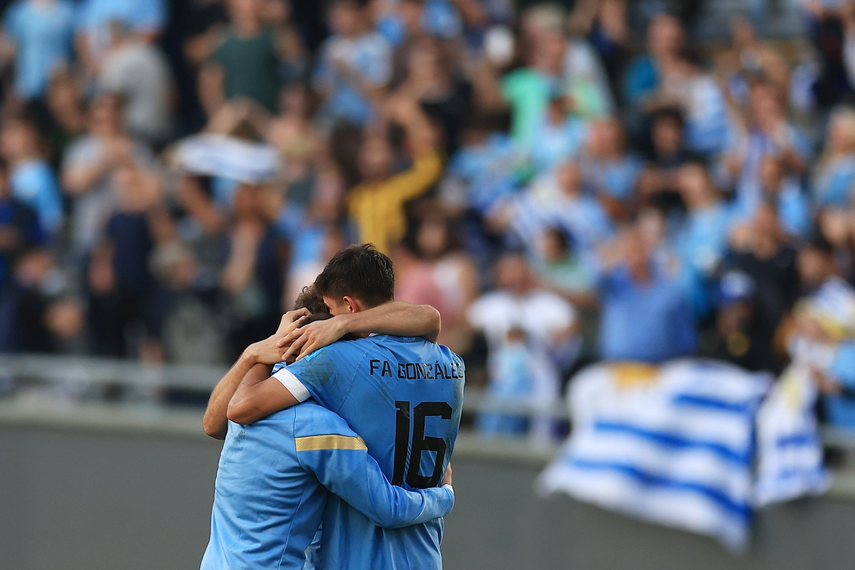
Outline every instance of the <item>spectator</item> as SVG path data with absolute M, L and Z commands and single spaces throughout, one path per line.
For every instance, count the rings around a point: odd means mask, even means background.
M 675 245 L 686 268 L 698 276 L 708 277 L 719 264 L 727 249 L 727 240 L 732 218 L 731 209 L 723 203 L 704 165 L 696 162 L 681 167 L 677 180 L 682 199 L 687 208 L 687 214 L 679 233 L 675 239 Z
M 227 221 L 223 213 L 218 210 L 213 198 L 212 178 L 203 176 L 196 177 L 187 175 L 182 178 L 177 198 L 184 215 L 176 222 L 175 232 L 177 237 L 191 252 L 187 254 L 195 266 L 195 285 L 202 289 L 215 289 L 218 284 L 219 276 L 226 262 L 228 244 Z
M 855 334 L 851 323 L 855 320 L 855 292 L 850 285 L 832 274 L 813 294 L 801 300 L 796 307 L 792 332 L 787 339 L 787 350 L 794 364 L 807 369 L 820 394 L 823 413 L 827 422 L 836 428 L 855 429 L 855 408 L 852 397 L 855 393 Z
M 650 102 L 657 107 L 660 105 L 669 106 L 676 104 L 682 109 L 685 119 L 685 138 L 687 146 L 693 151 L 708 157 L 716 156 L 725 149 L 730 136 L 730 114 L 725 97 L 714 78 L 700 70 L 699 63 L 685 56 L 671 64 L 665 82 L 658 93 L 655 102 Z
M 551 98 L 546 113 L 535 131 L 530 152 L 534 169 L 538 172 L 545 173 L 551 171 L 559 162 L 571 160 L 578 157 L 587 134 L 587 122 L 572 115 L 572 102 L 569 96 L 555 93 Z
M 394 157 L 390 143 L 386 135 L 369 135 L 363 142 L 359 151 L 359 170 L 363 182 L 348 192 L 347 205 L 350 218 L 354 224 L 361 243 L 373 243 L 381 252 L 388 252 L 393 244 L 399 243 L 406 233 L 406 220 L 404 207 L 407 202 L 427 192 L 438 179 L 442 171 L 442 162 L 436 149 L 427 119 L 416 102 L 408 99 L 399 99 L 389 105 L 391 118 L 399 123 L 404 129 L 412 149 L 412 166 L 399 174 L 393 174 L 391 170 Z
M 828 125 L 825 144 L 825 151 L 821 156 L 815 170 L 812 185 L 812 200 L 821 207 L 845 207 L 851 204 L 851 189 L 855 179 L 855 112 L 841 109 L 832 114 Z
M 394 95 L 412 98 L 420 102 L 426 114 L 441 128 L 446 153 L 450 157 L 458 148 L 461 128 L 470 110 L 471 86 L 459 76 L 448 50 L 438 40 L 428 37 L 422 37 L 412 41 L 405 52 L 406 66 L 406 73 L 401 83 L 394 91 Z
M 547 23 L 536 29 L 526 67 L 515 70 L 503 78 L 501 84 L 502 94 L 512 111 L 512 136 L 523 149 L 528 149 L 534 141 L 535 131 L 545 115 L 552 94 L 569 95 L 572 99 L 574 113 L 584 117 L 600 116 L 612 111 L 612 106 L 605 75 L 592 49 L 584 41 L 576 39 L 568 41 L 560 27 Z
M 70 0 L 17 0 L 8 7 L 3 19 L 3 36 L 7 49 L 15 56 L 15 94 L 22 99 L 30 99 L 42 96 L 52 76 L 67 66 L 72 58 L 73 33 L 75 18 L 75 6 Z
M 687 148 L 684 137 L 685 124 L 681 110 L 676 107 L 662 107 L 652 114 L 650 120 L 650 146 L 647 166 L 641 177 L 638 190 L 641 198 L 648 204 L 659 208 L 668 213 L 674 210 L 682 209 L 684 205 L 679 193 L 678 176 L 681 167 L 697 158 L 696 154 Z
M 60 166 L 62 158 L 74 140 L 85 133 L 87 125 L 87 119 L 81 93 L 74 77 L 67 73 L 60 73 L 54 75 L 48 87 L 46 97 L 46 105 L 48 117 L 47 138 L 51 153 L 51 165 L 55 170 Z
M 788 120 L 781 94 L 775 91 L 773 87 L 767 83 L 756 83 L 751 88 L 747 116 L 740 124 L 730 146 L 723 155 L 723 161 L 727 168 L 726 187 L 737 185 L 743 187 L 758 183 L 760 163 L 764 157 L 769 155 L 779 157 L 788 174 L 801 175 L 805 173 L 810 155 L 810 149 L 804 134 Z
M 111 176 L 117 199 L 117 209 L 107 222 L 102 240 L 93 251 L 89 265 L 90 323 L 94 351 L 102 356 L 125 357 L 139 354 L 159 361 L 161 351 L 157 338 L 159 330 L 152 306 L 154 281 L 149 268 L 149 258 L 154 246 L 150 216 L 159 192 L 157 179 L 146 175 L 130 159 L 117 165 Z
M 623 88 L 624 98 L 632 110 L 639 114 L 646 111 L 648 103 L 662 85 L 669 70 L 679 64 L 685 45 L 685 32 L 681 23 L 675 16 L 663 13 L 654 17 L 648 24 L 647 33 L 646 52 L 638 56 L 630 63 L 625 72 Z
M 515 328 L 521 329 L 529 340 L 529 346 L 538 361 L 537 365 L 542 366 L 547 373 L 539 374 L 533 379 L 539 382 L 532 388 L 532 398 L 535 404 L 540 406 L 547 405 L 559 395 L 561 370 L 568 370 L 573 364 L 579 349 L 577 333 L 576 312 L 571 304 L 559 296 L 544 289 L 538 288 L 525 258 L 518 254 L 507 254 L 498 260 L 494 268 L 496 289 L 486 293 L 474 301 L 467 311 L 467 319 L 473 328 L 485 334 L 488 342 L 490 365 L 494 371 L 498 367 L 497 358 L 510 331 Z M 533 427 L 533 436 L 542 441 L 550 436 L 550 422 L 540 418 Z
M 627 0 L 580 1 L 575 5 L 570 18 L 570 26 L 587 38 L 601 59 L 615 99 L 620 101 L 622 97 L 619 87 L 620 74 L 624 69 L 630 50 L 630 31 L 627 19 Z
M 440 185 L 440 193 L 444 205 L 461 213 L 469 208 L 479 216 L 487 212 L 502 198 L 514 188 L 515 167 L 519 160 L 518 153 L 510 137 L 499 129 L 491 116 L 474 116 L 464 123 L 461 148 L 457 151 L 450 162 Z
M 406 43 L 406 41 L 420 35 L 430 36 L 450 40 L 461 36 L 463 23 L 458 9 L 477 10 L 480 6 L 470 0 L 396 0 L 381 2 L 379 12 L 376 16 L 376 28 L 391 45 L 397 48 Z
M 90 77 L 97 77 L 104 57 L 110 47 L 110 23 L 117 22 L 125 25 L 135 34 L 148 41 L 154 41 L 166 25 L 167 7 L 165 0 L 83 0 L 78 8 L 76 45 L 79 57 Z
M 99 86 L 102 91 L 122 95 L 124 115 L 123 122 L 130 135 L 152 144 L 164 143 L 171 133 L 172 125 L 171 113 L 172 83 L 167 61 L 156 47 L 133 34 L 125 24 L 114 22 L 110 25 L 111 37 L 110 49 L 105 56 L 99 79 Z
M 493 214 L 493 223 L 507 229 L 535 255 L 542 255 L 540 240 L 546 227 L 555 226 L 576 237 L 578 250 L 586 255 L 592 253 L 595 247 L 611 236 L 613 229 L 612 223 L 603 207 L 596 199 L 584 193 L 579 163 L 569 162 L 558 166 L 552 174 L 534 182 L 528 192 L 513 197 L 505 202 L 500 210 Z
M 626 151 L 626 142 L 623 128 L 616 118 L 608 118 L 592 122 L 581 163 L 583 183 L 602 202 L 613 218 L 621 216 L 626 210 L 632 198 L 637 176 L 642 169 L 641 159 Z
M 322 152 L 320 136 L 311 120 L 310 95 L 306 87 L 298 82 L 285 87 L 280 94 L 279 100 L 280 106 L 279 113 L 272 121 L 265 137 L 268 143 L 279 150 L 283 162 L 282 167 L 288 188 L 288 201 L 306 207 L 311 199 L 311 189 L 317 178 L 316 166 L 318 155 Z
M 6 295 L 11 304 L 2 303 L 4 313 L 9 309 L 0 328 L 0 350 L 11 350 L 28 353 L 39 352 L 56 352 L 65 342 L 81 335 L 84 321 L 81 307 L 68 297 L 68 282 L 55 257 L 47 249 L 36 247 L 22 253 L 16 260 L 14 271 L 14 286 Z
M 743 219 L 752 219 L 760 202 L 768 202 L 774 204 L 779 214 L 782 230 L 792 240 L 796 241 L 806 238 L 811 226 L 811 205 L 796 176 L 786 176 L 783 164 L 779 158 L 769 155 L 761 161 L 759 176 L 759 185 L 755 187 L 741 188 L 737 190 L 737 215 Z
M 12 196 L 25 203 L 36 212 L 41 226 L 50 236 L 56 235 L 62 227 L 63 219 L 61 196 L 54 173 L 45 159 L 42 145 L 39 134 L 33 124 L 22 119 L 8 119 L 0 134 L 0 152 L 9 165 L 9 180 Z
M 597 287 L 601 308 L 600 335 L 599 344 L 601 358 L 611 361 L 635 361 L 658 363 L 672 358 L 691 355 L 696 348 L 697 332 L 689 296 L 677 277 L 651 259 L 650 246 L 638 227 L 632 227 L 621 239 L 617 256 L 612 265 L 605 266 L 599 278 Z
M 741 271 L 753 280 L 756 290 L 756 306 L 757 316 L 760 323 L 754 341 L 764 346 L 771 346 L 777 329 L 782 319 L 793 305 L 799 293 L 799 277 L 796 265 L 796 250 L 786 242 L 774 206 L 764 202 L 757 210 L 754 217 L 749 224 L 735 227 L 731 237 L 732 251 L 724 261 L 725 267 Z M 774 370 L 779 371 L 780 366 Z
M 121 125 L 122 108 L 119 99 L 114 95 L 101 95 L 90 104 L 88 134 L 74 141 L 64 157 L 62 171 L 62 184 L 65 191 L 71 198 L 72 205 L 71 224 L 71 241 L 74 252 L 80 255 L 87 253 L 96 243 L 116 204 L 116 198 L 110 181 L 115 168 L 129 159 L 142 168 L 150 168 L 154 159 L 149 149 L 126 134 Z
M 487 403 L 493 406 L 518 406 L 536 396 L 535 387 L 548 379 L 549 370 L 543 366 L 543 361 L 528 345 L 525 332 L 520 328 L 509 329 L 505 339 L 494 358 L 490 373 L 487 391 Z M 476 427 L 480 433 L 490 436 L 524 435 L 527 424 L 526 418 L 508 413 L 485 412 L 478 415 Z
M 190 248 L 184 246 L 177 238 L 157 245 L 151 256 L 151 263 L 157 283 L 156 293 L 152 303 L 156 318 L 162 319 L 159 330 L 165 358 L 169 361 L 192 364 L 201 362 L 213 364 L 225 364 L 226 354 L 226 323 L 221 310 L 220 298 L 200 270 L 201 266 Z
M 338 121 L 346 121 L 361 125 L 369 119 L 376 116 L 375 105 L 391 78 L 392 68 L 392 56 L 390 46 L 382 36 L 370 30 L 366 9 L 356 0 L 334 0 L 329 7 L 329 25 L 333 33 L 321 47 L 313 80 L 314 87 L 325 100 L 320 111 L 322 120 L 331 125 Z
M 6 164 L 0 164 L 0 290 L 6 290 L 12 280 L 13 268 L 18 258 L 26 251 L 42 244 L 44 240 L 44 234 L 35 211 L 12 195 L 7 168 Z
M 720 58 L 720 71 L 728 82 L 729 91 L 734 100 L 742 104 L 747 102 L 751 78 L 761 76 L 770 82 L 779 93 L 788 92 L 790 85 L 789 63 L 779 52 L 759 38 L 750 20 L 741 14 L 732 19 L 730 24 L 731 42 L 731 49 Z
M 466 347 L 468 339 L 465 328 L 465 310 L 478 294 L 478 276 L 474 264 L 468 255 L 462 251 L 456 220 L 449 218 L 435 203 L 426 203 L 419 221 L 412 227 L 404 242 L 408 254 L 397 265 L 400 276 L 397 280 L 396 298 L 418 304 L 425 303 L 430 304 L 439 310 L 442 316 L 443 324 L 439 342 L 460 350 Z
M 296 49 L 291 37 L 280 30 L 272 29 L 264 24 L 262 0 L 228 0 L 230 27 L 200 72 L 199 81 L 199 93 L 208 116 L 212 117 L 224 102 L 240 98 L 246 98 L 256 102 L 271 112 L 275 112 L 280 85 L 279 60 L 297 56 L 292 52 Z
M 714 329 L 711 346 L 707 346 L 702 342 L 700 351 L 702 355 L 730 362 L 745 369 L 755 371 L 765 371 L 777 369 L 780 360 L 770 345 L 758 342 L 760 322 L 756 310 L 756 294 L 753 280 L 744 273 L 737 271 L 727 271 L 718 281 L 714 295 L 715 312 L 714 319 Z
M 235 351 L 239 351 L 253 341 L 276 329 L 282 310 L 283 289 L 289 252 L 288 244 L 279 234 L 275 224 L 276 216 L 282 205 L 281 190 L 271 185 L 260 186 L 243 183 L 237 190 L 234 202 L 232 227 L 230 231 L 230 248 L 228 260 L 220 276 L 220 286 L 230 300 L 232 317 L 229 345 Z

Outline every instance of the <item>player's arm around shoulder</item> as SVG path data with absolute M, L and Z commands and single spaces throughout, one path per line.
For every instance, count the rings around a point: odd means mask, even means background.
M 273 375 L 258 381 L 252 378 L 245 378 L 238 387 L 229 403 L 227 413 L 228 419 L 240 424 L 250 424 L 266 417 L 275 412 L 289 408 L 307 399 L 295 396 L 276 376 L 283 376 L 284 364 L 274 367 Z
M 339 416 L 313 403 L 308 403 L 295 409 L 295 446 L 299 462 L 304 469 L 314 474 L 323 485 L 363 514 L 376 525 L 386 528 L 396 528 L 422 523 L 447 515 L 454 506 L 454 491 L 450 484 L 450 468 L 442 487 L 409 491 L 391 484 L 368 451 L 366 444 Z
M 335 369 L 328 364 L 336 359 L 336 343 L 313 353 L 301 361 L 288 366 L 283 362 L 274 366 L 272 376 L 258 381 L 252 378 L 244 378 L 228 405 L 228 419 L 241 424 L 250 424 L 275 412 L 289 408 L 310 398 L 313 394 L 306 388 L 329 379 L 335 374 Z

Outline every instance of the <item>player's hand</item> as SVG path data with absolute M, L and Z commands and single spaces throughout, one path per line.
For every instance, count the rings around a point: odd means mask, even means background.
M 340 315 L 329 319 L 312 323 L 292 331 L 281 339 L 278 344 L 280 348 L 287 346 L 289 347 L 280 355 L 281 361 L 285 361 L 294 356 L 299 360 L 317 350 L 333 343 L 342 338 L 347 332 L 344 320 Z
M 278 343 L 284 336 L 296 329 L 302 319 L 310 315 L 310 312 L 304 308 L 285 313 L 280 320 L 280 324 L 276 332 L 266 339 L 252 344 L 248 349 L 248 354 L 256 363 L 265 364 L 275 364 L 280 362 L 281 349 Z
M 304 318 L 311 316 L 311 312 L 307 308 L 302 308 L 286 312 L 282 317 L 280 321 L 280 324 L 274 336 L 277 336 L 281 340 L 286 335 L 297 329 Z
M 445 471 L 444 476 L 442 480 L 442 485 L 452 485 L 453 487 L 452 480 L 452 466 L 450 461 Z

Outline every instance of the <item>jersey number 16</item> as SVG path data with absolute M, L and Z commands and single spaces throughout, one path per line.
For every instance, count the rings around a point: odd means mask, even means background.
M 413 426 L 411 459 L 408 470 L 406 464 L 407 452 L 410 442 L 410 427 L 411 403 L 406 401 L 396 401 L 396 430 L 395 439 L 393 484 L 400 486 L 403 482 L 406 469 L 406 483 L 412 487 L 425 489 L 437 486 L 441 478 L 447 446 L 442 438 L 424 436 L 426 417 L 435 416 L 444 419 L 451 419 L 452 407 L 447 402 L 422 402 L 412 409 Z M 431 476 L 420 476 L 422 452 L 435 451 L 435 463 Z

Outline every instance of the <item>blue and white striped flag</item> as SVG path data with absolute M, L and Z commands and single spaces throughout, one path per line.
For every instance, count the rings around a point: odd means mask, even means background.
M 566 492 L 578 499 L 655 522 L 715 537 L 735 552 L 747 546 L 751 516 L 754 419 L 758 407 L 772 380 L 767 375 L 751 374 L 733 366 L 709 361 L 679 360 L 660 367 L 605 363 L 587 368 L 574 378 L 569 395 L 575 430 L 557 458 L 541 475 L 537 483 L 540 493 Z
M 177 144 L 174 160 L 177 166 L 193 174 L 215 176 L 252 184 L 259 184 L 269 181 L 281 168 L 278 151 L 265 143 L 257 143 L 219 134 L 202 134 L 188 137 Z
M 757 418 L 758 459 L 754 503 L 759 507 L 782 502 L 806 495 L 819 495 L 827 490 L 831 481 L 823 463 L 823 452 L 818 425 L 814 411 L 817 393 L 809 368 L 798 365 L 790 365 L 763 404 Z

